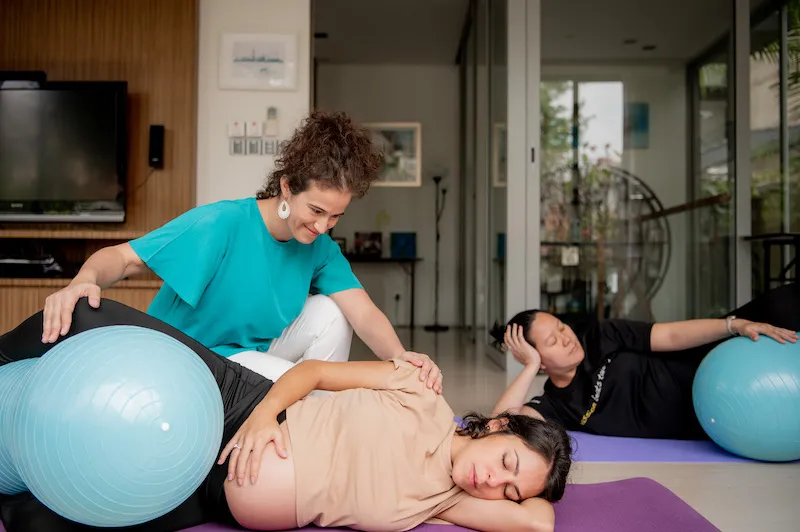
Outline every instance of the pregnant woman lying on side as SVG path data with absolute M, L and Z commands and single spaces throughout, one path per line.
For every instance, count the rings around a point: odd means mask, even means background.
M 225 408 L 225 426 L 220 459 L 199 489 L 182 505 L 159 519 L 121 530 L 159 532 L 174 531 L 208 522 L 236 523 L 254 530 L 284 530 L 314 524 L 324 527 L 342 526 L 378 532 L 407 530 L 433 517 L 485 532 L 548 531 L 554 528 L 553 502 L 562 498 L 571 463 L 569 436 L 559 425 L 525 416 L 503 414 L 490 420 L 478 415 L 467 416 L 462 430 L 454 423 L 454 414 L 444 399 L 419 379 L 419 368 L 401 360 L 366 362 L 304 362 L 289 370 L 275 383 L 211 351 L 162 321 L 107 299 L 95 310 L 82 299 L 76 310 L 70 336 L 92 328 L 113 325 L 134 325 L 162 331 L 187 345 L 205 362 L 219 385 Z M 86 530 L 90 529 L 57 516 L 28 493 L 0 500 L 0 515 L 8 532 Z M 0 365 L 23 358 L 42 355 L 53 345 L 40 343 L 41 312 L 0 338 Z M 324 396 L 306 396 L 315 389 L 340 392 Z

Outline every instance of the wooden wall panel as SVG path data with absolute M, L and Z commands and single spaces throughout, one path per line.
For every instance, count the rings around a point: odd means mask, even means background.
M 3 224 L 2 229 L 21 228 L 72 230 L 122 231 L 138 234 L 155 228 L 195 205 L 198 9 L 198 0 L 0 0 L 0 70 L 44 70 L 50 80 L 123 80 L 128 82 L 129 97 L 128 215 L 125 224 Z M 144 181 L 149 171 L 147 160 L 149 124 L 163 124 L 166 128 L 165 151 L 165 169 L 153 172 L 145 185 L 135 191 Z
M 0 334 L 7 332 L 32 315 L 38 312 L 43 308 L 45 300 L 56 288 L 43 286 L 1 286 L 0 291 Z M 102 292 L 102 297 L 112 299 L 146 312 L 150 303 L 157 293 L 158 288 L 126 288 L 112 288 Z

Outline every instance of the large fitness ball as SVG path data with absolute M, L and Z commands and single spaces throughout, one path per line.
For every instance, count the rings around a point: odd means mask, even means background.
M 27 491 L 27 488 L 17 470 L 10 451 L 14 414 L 24 387 L 27 383 L 31 372 L 39 361 L 37 357 L 17 361 L 0 366 L 0 494 L 11 495 Z
M 800 460 L 800 343 L 780 343 L 762 335 L 756 341 L 743 337 L 730 339 L 716 346 L 700 364 L 693 383 L 693 405 L 700 424 L 712 440 L 729 452 L 751 459 L 776 462 Z
M 12 455 L 22 478 L 34 496 L 56 513 L 77 522 L 94 526 L 126 526 L 146 522 L 167 513 L 182 503 L 198 488 L 213 466 L 220 448 L 223 429 L 223 405 L 217 384 L 205 363 L 188 347 L 163 333 L 133 326 L 108 326 L 83 332 L 61 342 L 40 359 L 19 402 L 12 440 Z

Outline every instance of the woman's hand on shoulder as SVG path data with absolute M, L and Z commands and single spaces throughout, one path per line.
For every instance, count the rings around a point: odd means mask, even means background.
M 407 351 L 397 357 L 397 359 L 406 361 L 420 368 L 419 376 L 421 381 L 426 381 L 427 387 L 432 389 L 441 395 L 443 387 L 442 385 L 443 379 L 443 375 L 440 369 L 431 359 L 428 355 Z
M 276 417 L 267 411 L 259 411 L 257 407 L 234 435 L 222 451 L 218 461 L 219 466 L 229 457 L 228 472 L 228 481 L 236 479 L 240 486 L 244 484 L 245 480 L 249 475 L 252 484 L 256 482 L 262 457 L 269 443 L 274 442 L 276 452 L 284 459 L 288 456 L 281 429 Z

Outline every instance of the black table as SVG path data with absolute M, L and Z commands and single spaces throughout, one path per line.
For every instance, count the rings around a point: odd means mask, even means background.
M 773 282 L 785 284 L 793 279 L 789 274 L 790 270 L 794 267 L 795 271 L 794 280 L 797 280 L 797 267 L 798 251 L 800 251 L 800 233 L 796 232 L 781 232 L 779 233 L 769 233 L 744 237 L 745 241 L 761 241 L 764 253 L 763 262 L 764 267 L 763 278 L 765 291 L 771 290 Z M 785 246 L 789 245 L 793 247 L 793 258 L 781 268 L 777 277 L 772 277 L 771 272 L 771 250 L 773 246 Z
M 352 255 L 348 254 L 344 255 L 351 264 L 361 264 L 365 263 L 380 264 L 387 264 L 391 263 L 410 266 L 409 270 L 406 270 L 410 277 L 411 288 L 410 289 L 410 327 L 413 331 L 415 324 L 415 271 L 416 263 L 421 261 L 421 258 L 400 258 L 384 257 L 364 255 Z

